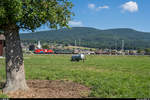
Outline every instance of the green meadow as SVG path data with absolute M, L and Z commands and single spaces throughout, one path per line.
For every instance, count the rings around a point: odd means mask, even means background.
M 91 92 L 88 97 L 109 98 L 149 98 L 150 96 L 150 56 L 108 56 L 92 55 L 85 57 L 87 58 L 85 62 L 79 61 L 81 62 L 72 62 L 70 61 L 71 55 L 24 55 L 24 59 L 26 78 L 28 80 L 32 80 L 36 79 L 43 80 L 69 80 L 82 84 L 91 88 Z M 6 75 L 5 70 L 5 61 L 4 59 L 0 59 L 0 82 L 4 82 L 5 80 Z M 0 92 L 0 97 L 8 97 L 6 96 Z

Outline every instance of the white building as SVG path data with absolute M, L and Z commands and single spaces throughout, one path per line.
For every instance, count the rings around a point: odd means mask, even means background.
M 37 45 L 38 49 L 41 49 L 41 45 L 39 40 L 38 42 L 38 47 Z

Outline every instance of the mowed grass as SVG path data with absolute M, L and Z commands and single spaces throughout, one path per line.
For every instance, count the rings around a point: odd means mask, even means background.
M 78 62 L 71 62 L 70 59 L 71 55 L 28 55 L 24 56 L 24 62 L 25 66 L 26 78 L 28 80 L 40 79 L 41 80 L 70 80 L 75 82 L 80 83 L 91 88 L 91 92 L 89 96 L 91 97 L 108 98 L 149 98 L 150 96 L 150 57 L 148 56 L 105 56 L 93 55 L 87 56 L 87 60 L 83 63 L 82 61 Z M 0 59 L 0 81 L 4 81 L 5 79 L 5 63 L 4 59 Z

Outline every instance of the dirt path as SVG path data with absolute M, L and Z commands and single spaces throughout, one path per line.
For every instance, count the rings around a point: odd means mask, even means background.
M 11 98 L 83 98 L 88 97 L 88 96 L 90 92 L 90 88 L 84 86 L 80 84 L 68 81 L 64 81 L 58 80 L 54 81 L 46 80 L 28 80 L 27 83 L 30 88 L 31 89 L 25 92 L 23 91 L 18 91 L 14 93 L 12 93 L 6 94 Z

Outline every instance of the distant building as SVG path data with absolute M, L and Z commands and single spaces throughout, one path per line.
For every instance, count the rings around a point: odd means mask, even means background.
M 102 51 L 104 50 L 100 49 L 94 52 L 97 54 L 102 54 L 104 52 Z
M 125 55 L 125 52 L 122 50 L 121 50 L 116 53 L 119 55 Z
M 117 55 L 117 52 L 119 51 L 115 50 L 111 50 L 111 54 L 113 55 Z
M 109 49 L 104 49 L 102 54 L 108 54 L 106 55 L 111 54 L 111 50 Z
M 41 45 L 39 40 L 38 42 L 38 47 L 37 45 L 38 49 L 41 49 Z
M 0 56 L 4 56 L 5 54 L 5 36 L 1 34 L 0 37 Z
M 125 50 L 125 55 L 129 55 L 129 50 Z
M 130 50 L 129 53 L 131 55 L 136 55 L 137 54 L 137 50 Z
M 74 50 L 74 54 L 78 54 L 80 51 L 76 49 Z

